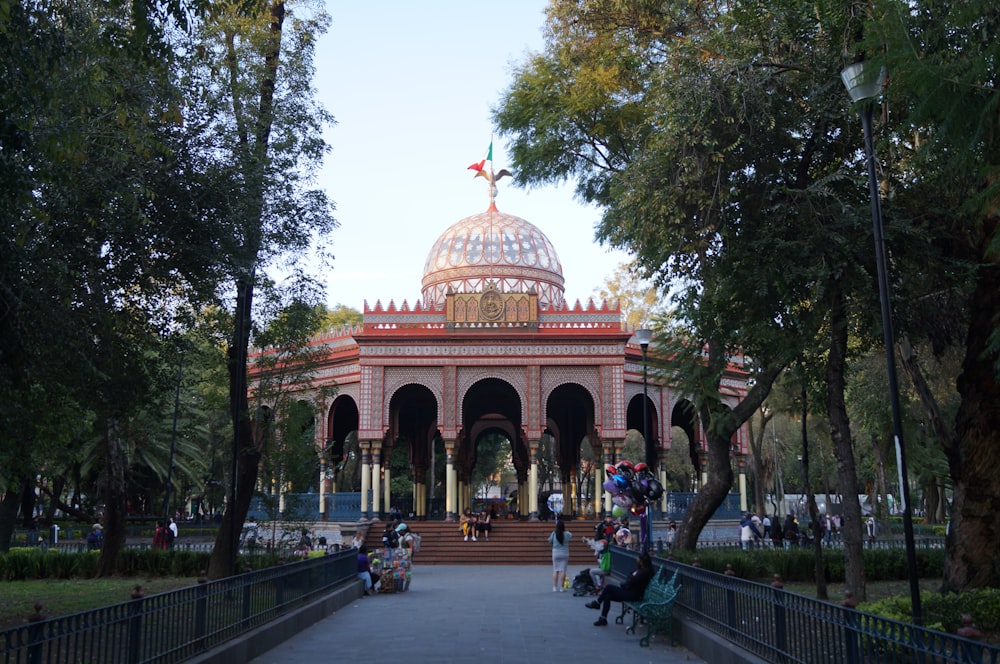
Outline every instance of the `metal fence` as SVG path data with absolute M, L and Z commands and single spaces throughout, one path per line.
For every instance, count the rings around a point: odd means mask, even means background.
M 0 631 L 0 661 L 10 664 L 76 664 L 82 662 L 101 662 L 107 664 L 135 664 L 151 662 L 180 662 L 211 649 L 306 604 L 344 583 L 356 581 L 356 551 L 346 551 L 251 572 L 178 590 L 158 594 L 90 611 L 34 622 L 27 625 Z
M 677 602 L 687 619 L 769 662 L 815 664 L 855 664 L 866 663 L 889 664 L 1000 664 L 1000 648 L 946 633 L 880 617 L 853 609 L 806 597 L 769 586 L 654 557 L 656 567 L 664 567 L 672 574 L 676 569 L 681 587 Z M 635 566 L 636 552 L 612 547 L 612 574 L 625 577 Z

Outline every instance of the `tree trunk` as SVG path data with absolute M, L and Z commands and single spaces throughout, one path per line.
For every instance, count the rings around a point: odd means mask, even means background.
M 990 337 L 1000 326 L 996 304 L 1000 287 L 1000 266 L 980 266 L 976 286 L 969 306 L 970 318 L 963 369 L 957 385 L 961 400 L 956 419 L 956 437 L 960 444 L 950 468 L 954 484 L 954 497 L 951 526 L 947 539 L 947 550 L 943 586 L 946 591 L 960 591 L 977 588 L 1000 587 L 1000 567 L 997 563 L 996 544 L 1000 536 L 1000 459 L 1000 417 L 998 411 L 1000 400 L 1000 383 L 997 379 L 996 368 L 1000 358 L 1000 348 L 990 344 Z
M 250 313 L 252 309 L 254 275 L 250 274 L 237 282 L 236 323 L 233 342 L 229 350 L 230 404 L 234 435 L 233 444 L 234 466 L 230 472 L 230 490 L 206 574 L 211 579 L 223 578 L 234 573 L 239 536 L 256 484 L 260 455 L 252 432 L 247 393 L 247 372 L 246 361 L 250 330 Z M 232 495 L 234 487 L 237 495 Z
M 7 488 L 0 503 L 0 553 L 5 553 L 9 551 L 11 542 L 15 528 L 17 512 L 19 501 L 19 495 L 16 485 L 12 485 Z
M 750 458 L 749 462 L 752 476 L 754 480 L 753 485 L 753 492 L 754 500 L 753 511 L 762 515 L 766 512 L 765 501 L 765 488 L 767 480 L 764 462 L 764 444 L 763 440 L 767 429 L 767 424 L 774 416 L 773 411 L 766 414 L 762 413 L 759 433 L 752 428 L 753 419 L 749 420 L 750 428 Z
M 810 523 L 809 527 L 812 533 L 814 556 L 814 574 L 816 582 L 817 599 L 824 600 L 829 600 L 823 564 L 822 541 L 823 530 L 819 527 L 821 522 L 810 479 L 809 452 L 807 426 L 808 417 L 807 394 L 804 382 L 803 383 L 800 396 L 802 411 L 801 416 L 802 462 L 807 506 L 810 516 Z
M 217 579 L 234 574 L 239 537 L 257 481 L 258 467 L 261 455 L 253 436 L 247 396 L 247 362 L 257 259 L 261 251 L 263 215 L 265 196 L 263 169 L 270 151 L 269 143 L 274 117 L 274 101 L 281 50 L 281 37 L 285 12 L 284 0 L 273 0 L 269 3 L 268 16 L 270 40 L 263 53 L 264 63 L 260 82 L 257 114 L 251 128 L 246 122 L 238 94 L 239 64 L 234 47 L 235 34 L 228 34 L 230 56 L 227 60 L 231 79 L 240 155 L 251 155 L 241 164 L 247 182 L 251 183 L 247 191 L 250 211 L 244 225 L 245 235 L 243 256 L 248 262 L 236 280 L 236 327 L 229 350 L 230 404 L 233 427 L 233 465 L 230 492 L 207 571 L 209 579 Z
M 86 522 L 93 522 L 98 518 L 94 514 L 86 512 L 63 501 L 50 490 L 43 486 L 39 488 L 41 492 L 49 496 L 51 503 L 55 508 L 76 519 Z
M 109 418 L 106 427 L 105 437 L 106 457 L 106 482 L 104 536 L 97 573 L 97 577 L 109 577 L 115 575 L 117 555 L 124 546 L 126 533 L 127 499 L 125 476 L 125 458 L 120 436 L 119 421 L 115 418 Z
M 859 497 L 860 487 L 857 475 L 850 424 L 845 401 L 846 375 L 846 358 L 848 334 L 842 288 L 836 280 L 831 287 L 831 333 L 826 375 L 827 393 L 827 412 L 831 429 L 831 438 L 837 465 L 837 473 L 842 510 L 841 529 L 845 560 L 845 587 L 852 592 L 858 601 L 866 601 L 866 588 L 863 547 L 864 530 Z
M 775 366 L 760 372 L 754 385 L 732 411 L 723 406 L 718 396 L 721 390 L 707 399 L 700 412 L 705 431 L 708 460 L 708 478 L 689 507 L 678 527 L 674 545 L 680 550 L 694 552 L 702 529 L 728 494 L 733 482 L 733 474 L 731 465 L 732 437 L 747 420 L 758 410 L 770 391 L 774 381 L 782 370 L 784 366 Z M 708 365 L 718 367 L 726 362 L 725 350 L 717 344 L 709 343 Z M 721 377 L 722 371 L 718 369 L 717 374 Z
M 719 506 L 725 499 L 733 484 L 733 474 L 730 462 L 730 436 L 721 436 L 707 435 L 708 467 L 708 480 L 699 490 L 694 500 L 690 505 L 678 527 L 674 545 L 681 550 L 693 552 L 696 548 L 698 539 L 702 530 Z

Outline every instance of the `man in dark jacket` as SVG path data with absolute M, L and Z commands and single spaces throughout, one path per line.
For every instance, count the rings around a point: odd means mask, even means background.
M 641 599 L 647 586 L 653 577 L 654 573 L 651 559 L 648 553 L 643 553 L 638 556 L 636 569 L 632 571 L 621 586 L 609 584 L 602 590 L 597 599 L 586 604 L 588 608 L 601 609 L 601 615 L 593 625 L 597 626 L 607 625 L 607 617 L 612 601 L 635 601 Z

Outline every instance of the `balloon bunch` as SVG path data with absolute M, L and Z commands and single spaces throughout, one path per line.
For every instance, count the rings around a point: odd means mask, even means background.
M 661 484 L 654 476 L 652 470 L 644 463 L 634 464 L 624 459 L 615 465 L 606 465 L 607 480 L 603 484 L 604 489 L 611 494 L 614 505 L 613 512 L 614 516 L 623 516 L 626 510 L 636 515 L 641 515 L 645 513 L 647 506 L 661 498 L 664 490 Z

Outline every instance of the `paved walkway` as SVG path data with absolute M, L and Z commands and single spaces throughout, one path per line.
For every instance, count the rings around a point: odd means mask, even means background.
M 666 636 L 654 636 L 649 648 L 639 646 L 640 635 L 625 634 L 625 626 L 614 624 L 613 617 L 621 605 L 613 604 L 608 627 L 592 626 L 600 612 L 586 608 L 587 597 L 574 597 L 571 591 L 552 593 L 550 566 L 425 566 L 414 565 L 410 590 L 402 594 L 378 594 L 357 600 L 273 650 L 252 661 L 257 664 L 315 663 L 333 661 L 405 664 L 428 663 L 523 664 L 527 662 L 589 662 L 612 661 L 672 663 L 704 662 L 682 647 L 669 647 Z M 570 568 L 571 579 L 580 570 Z

